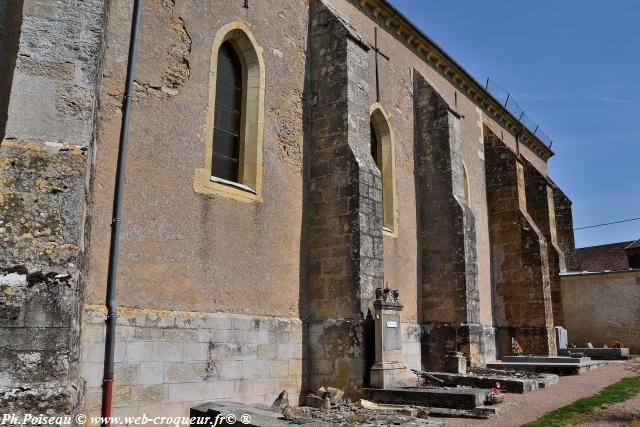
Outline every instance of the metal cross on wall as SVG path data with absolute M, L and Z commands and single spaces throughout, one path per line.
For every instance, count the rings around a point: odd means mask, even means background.
M 389 56 L 383 53 L 378 46 L 378 28 L 374 26 L 374 44 L 375 45 L 371 46 L 375 54 L 375 70 L 376 92 L 376 101 L 379 102 L 380 100 L 379 79 L 378 60 L 378 54 L 387 60 L 390 60 Z

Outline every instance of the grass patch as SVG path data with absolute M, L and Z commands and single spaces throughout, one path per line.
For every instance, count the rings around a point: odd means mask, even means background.
M 588 420 L 597 410 L 603 406 L 609 405 L 624 401 L 640 393 L 640 376 L 633 377 L 624 379 L 605 388 L 595 395 L 578 400 L 568 405 L 549 412 L 536 420 L 525 424 L 521 427 L 549 427 L 573 425 Z

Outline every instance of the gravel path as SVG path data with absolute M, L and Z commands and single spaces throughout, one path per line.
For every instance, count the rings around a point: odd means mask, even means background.
M 637 374 L 628 369 L 629 362 L 611 362 L 606 366 L 600 367 L 581 375 L 560 377 L 560 383 L 525 394 L 504 394 L 506 401 L 517 402 L 518 406 L 513 407 L 508 411 L 496 417 L 485 420 L 467 419 L 444 419 L 446 426 L 458 426 L 462 427 L 473 426 L 498 426 L 502 427 L 517 426 L 533 420 L 550 411 L 566 405 L 578 399 L 593 395 L 605 387 L 624 378 L 633 376 Z M 627 404 L 626 409 L 638 411 L 640 403 L 639 399 L 635 398 L 619 405 Z M 601 424 L 609 426 L 613 424 Z M 594 426 L 599 424 L 588 424 Z

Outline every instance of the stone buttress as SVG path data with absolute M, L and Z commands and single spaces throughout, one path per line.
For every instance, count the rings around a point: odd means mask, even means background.
M 575 253 L 575 244 L 573 227 L 572 208 L 572 202 L 564 193 L 560 188 L 555 185 L 553 187 L 553 199 L 556 225 L 557 243 L 564 255 L 565 265 L 567 271 L 578 271 L 580 270 Z
M 514 152 L 489 129 L 485 127 L 485 163 L 488 207 L 489 213 L 494 301 L 493 305 L 497 352 L 499 357 L 512 354 L 511 347 L 511 338 L 517 339 L 526 353 L 542 355 L 556 355 L 549 271 L 547 241 L 527 211 L 524 170 L 522 162 Z
M 551 295 L 554 326 L 563 325 L 563 314 L 560 283 L 560 272 L 566 271 L 563 251 L 558 247 L 557 240 L 554 197 L 554 190 L 549 180 L 542 174 L 527 160 L 522 159 L 524 169 L 527 211 L 544 236 L 547 242 Z
M 323 385 L 340 388 L 357 397 L 368 382 L 369 370 L 374 361 L 374 341 L 372 317 L 375 289 L 383 286 L 382 185 L 380 173 L 371 157 L 368 146 L 370 138 L 368 78 L 368 47 L 346 22 L 322 1 L 313 1 L 311 5 L 309 76 L 310 94 L 310 155 L 308 191 L 307 274 L 306 288 L 303 293 L 304 317 L 308 324 L 308 379 L 307 389 L 314 390 Z
M 479 295 L 478 286 L 475 221 L 474 216 L 464 196 L 464 176 L 461 150 L 460 117 L 437 92 L 421 74 L 414 70 L 415 147 L 416 195 L 418 208 L 419 286 L 421 321 L 426 327 L 426 352 L 422 352 L 425 370 L 444 370 L 445 356 L 449 351 L 459 351 L 468 354 L 473 365 L 482 365 L 484 361 L 484 332 L 479 320 Z
M 11 28 L 11 47 L 0 42 L 0 80 L 11 78 L 0 83 L 0 197 L 0 407 L 3 412 L 58 415 L 72 413 L 82 398 L 84 382 L 79 373 L 78 363 L 80 351 L 79 336 L 87 226 L 86 208 L 97 102 L 97 89 L 100 83 L 105 7 L 103 0 L 89 0 L 81 2 L 24 0 L 0 3 L 0 39 Z

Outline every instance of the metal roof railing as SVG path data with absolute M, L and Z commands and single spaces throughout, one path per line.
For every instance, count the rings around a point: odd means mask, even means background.
M 550 149 L 553 143 L 553 141 L 543 130 L 520 106 L 509 92 L 493 81 L 487 78 L 485 88 L 497 101 L 501 103 L 503 107 L 516 117 L 521 124 L 525 127 L 536 137 Z

